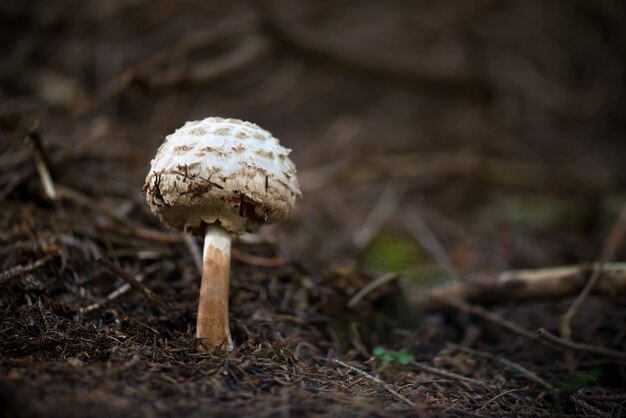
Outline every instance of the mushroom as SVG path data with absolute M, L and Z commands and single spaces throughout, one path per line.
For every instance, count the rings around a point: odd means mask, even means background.
M 203 263 L 196 333 L 198 349 L 203 351 L 222 346 L 231 351 L 233 346 L 229 325 L 228 308 L 231 236 L 242 234 L 256 225 L 279 221 L 290 213 L 300 192 L 294 163 L 288 157 L 290 150 L 281 146 L 275 137 L 255 124 L 239 120 L 212 117 L 199 121 L 189 122 L 167 137 L 158 150 L 145 181 L 144 189 L 149 207 L 162 222 L 196 235 L 204 235 Z

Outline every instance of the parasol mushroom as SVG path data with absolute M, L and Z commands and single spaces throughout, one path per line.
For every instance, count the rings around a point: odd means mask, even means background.
M 222 346 L 231 351 L 233 347 L 228 318 L 228 306 L 231 235 L 241 234 L 258 224 L 276 222 L 290 213 L 300 192 L 294 164 L 288 157 L 290 150 L 281 146 L 275 137 L 255 124 L 238 120 L 213 117 L 198 121 L 188 122 L 165 139 L 152 162 L 144 187 L 148 204 L 153 212 L 162 222 L 196 235 L 204 235 L 203 263 L 196 333 L 199 349 L 204 351 Z

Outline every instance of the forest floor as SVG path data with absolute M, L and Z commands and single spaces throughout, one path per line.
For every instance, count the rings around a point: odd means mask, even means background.
M 617 219 L 626 199 L 625 82 L 626 5 L 621 2 L 462 1 L 312 2 L 282 0 L 247 2 L 183 0 L 29 1 L 0 4 L 0 414 L 4 417 L 397 416 L 626 416 L 626 298 L 622 295 L 589 295 L 572 319 L 571 341 L 558 339 L 561 318 L 577 296 L 516 300 L 514 293 L 487 302 L 471 300 L 428 311 L 418 302 L 431 288 L 492 277 L 507 270 L 532 269 L 626 259 Z M 195 351 L 194 331 L 200 279 L 192 251 L 201 245 L 160 224 L 150 212 L 141 191 L 150 162 L 163 138 L 187 121 L 211 116 L 235 117 L 259 123 L 292 149 L 303 193 L 291 218 L 234 241 L 229 317 L 236 346 L 232 353 Z M 101 256 L 139 280 L 168 305 L 162 310 L 96 261 Z M 47 198 L 35 163 L 43 154 L 58 196 Z M 579 291 L 590 276 L 581 270 Z

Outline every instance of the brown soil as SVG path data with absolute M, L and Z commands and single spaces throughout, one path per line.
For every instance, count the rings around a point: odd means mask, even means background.
M 625 86 L 626 5 L 618 1 L 571 2 L 511 1 L 351 1 L 311 2 L 278 0 L 253 2 L 184 0 L 122 1 L 28 1 L 0 3 L 0 417 L 310 416 L 626 416 L 626 361 L 576 345 L 556 346 L 534 336 L 539 327 L 558 335 L 559 321 L 574 299 L 515 302 L 503 300 L 485 307 L 421 314 L 409 297 L 451 275 L 462 281 L 506 270 L 596 261 L 626 197 Z M 149 163 L 165 135 L 189 120 L 215 115 L 255 121 L 291 147 L 304 195 L 291 219 L 234 243 L 229 316 L 236 349 L 230 354 L 197 352 L 193 341 L 200 278 L 191 252 L 181 235 L 160 225 L 148 209 L 141 191 Z M 626 349 L 626 298 L 616 295 L 588 298 L 572 323 L 573 341 L 623 353 Z M 147 296 L 133 289 L 105 304 L 102 300 L 125 283 L 95 260 L 102 256 L 138 279 L 170 308 L 160 310 Z M 60 198 L 53 202 L 46 197 L 35 165 L 39 137 Z M 387 272 L 399 272 L 402 279 L 390 279 L 349 308 L 349 300 L 366 285 Z M 613 259 L 624 260 L 626 250 L 621 243 Z M 530 335 L 505 326 L 508 319 Z

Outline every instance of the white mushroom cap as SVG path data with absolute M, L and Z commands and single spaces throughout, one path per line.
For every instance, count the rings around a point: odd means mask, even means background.
M 288 157 L 290 150 L 281 146 L 275 137 L 255 124 L 239 120 L 211 117 L 200 121 L 188 122 L 166 138 L 151 163 L 151 168 L 145 180 L 146 199 L 153 213 L 165 223 L 193 233 L 203 234 L 203 224 L 219 223 L 227 231 L 237 234 L 245 232 L 251 224 L 279 221 L 290 213 L 300 192 L 294 163 Z

